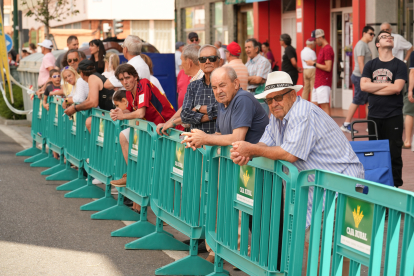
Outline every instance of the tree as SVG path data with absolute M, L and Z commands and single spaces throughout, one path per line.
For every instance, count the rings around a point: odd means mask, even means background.
M 45 36 L 48 40 L 49 38 L 50 21 L 54 20 L 59 22 L 66 18 L 66 16 L 75 15 L 79 13 L 79 10 L 73 9 L 76 7 L 75 2 L 77 0 L 23 0 L 22 2 L 23 10 L 28 10 L 24 16 L 30 17 L 35 16 L 35 21 L 43 23 L 45 27 Z

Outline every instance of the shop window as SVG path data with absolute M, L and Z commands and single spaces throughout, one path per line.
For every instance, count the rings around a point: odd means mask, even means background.
M 189 33 L 191 32 L 195 32 L 198 34 L 200 41 L 200 45 L 205 44 L 205 12 L 204 5 L 200 5 L 202 6 L 190 7 L 184 9 L 185 15 L 185 25 L 184 32 L 185 38 L 184 36 L 183 41 L 186 41 Z
M 296 0 L 284 0 L 282 1 L 283 13 L 291 11 L 295 11 L 296 9 Z
M 173 26 L 172 28 L 172 21 L 168 20 L 155 20 L 154 23 L 154 45 L 158 50 L 161 53 L 167 53 L 171 52 Z
M 143 40 L 145 41 L 149 41 L 149 28 L 150 28 L 149 24 L 149 20 L 133 20 L 135 21 L 131 21 L 131 34 L 139 37 Z
M 4 21 L 4 26 L 10 26 L 10 14 L 4 14 L 4 19 L 3 17 Z
M 337 8 L 352 7 L 352 0 L 332 0 L 332 8 Z
M 228 44 L 228 33 L 226 21 L 227 17 L 223 16 L 224 11 L 223 10 L 224 7 L 222 2 L 211 3 L 211 22 L 213 23 L 212 30 L 213 34 L 212 35 L 214 41 L 219 41 L 223 43 L 224 44 Z

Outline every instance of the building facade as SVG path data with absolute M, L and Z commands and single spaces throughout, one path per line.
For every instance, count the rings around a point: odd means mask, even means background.
M 130 34 L 137 35 L 144 40 L 152 44 L 162 53 L 170 53 L 175 51 L 174 0 L 168 0 L 146 1 L 142 0 L 78 0 L 71 2 L 76 4 L 73 8 L 79 10 L 78 14 L 66 18 L 59 22 L 55 21 L 51 22 L 51 33 L 59 49 L 65 48 L 68 35 L 77 35 L 81 43 L 88 42 L 92 39 L 103 39 L 107 37 L 108 33 L 112 33 L 114 19 L 118 19 L 122 20 L 123 27 L 122 28 L 123 32 L 117 35 L 118 38 L 125 38 Z M 23 29 L 28 30 L 29 34 L 28 40 L 24 43 L 36 43 L 44 39 L 44 26 L 30 17 L 23 16 Z

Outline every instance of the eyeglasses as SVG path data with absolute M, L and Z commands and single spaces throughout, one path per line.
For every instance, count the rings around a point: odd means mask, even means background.
M 274 96 L 275 97 L 269 98 L 264 99 L 264 101 L 267 105 L 271 105 L 273 102 L 274 99 L 277 102 L 281 102 L 283 100 L 283 96 L 287 94 L 293 90 L 294 89 L 290 89 L 290 90 L 282 94 Z
M 216 62 L 218 58 L 219 59 L 221 59 L 217 56 L 209 56 L 205 57 L 199 57 L 198 59 L 200 63 L 206 63 L 207 59 L 211 62 Z
M 392 36 L 383 36 L 379 37 L 379 40 L 384 39 L 389 39 L 394 40 L 394 37 Z
M 69 62 L 67 63 L 72 63 L 72 60 L 74 62 L 78 62 L 78 58 L 73 58 L 75 59 L 70 59 L 66 60 Z
M 189 40 L 193 43 L 198 41 L 200 39 L 196 38 L 194 39 Z
M 53 75 L 52 77 L 53 79 L 57 78 L 61 78 L 61 76 L 59 75 Z

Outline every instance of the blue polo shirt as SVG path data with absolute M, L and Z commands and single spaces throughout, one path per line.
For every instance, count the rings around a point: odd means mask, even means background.
M 216 123 L 216 132 L 220 133 L 224 135 L 232 134 L 234 129 L 242 127 L 249 127 L 245 139 L 245 141 L 255 144 L 259 142 L 269 122 L 268 116 L 263 108 L 250 92 L 239 89 L 239 90 L 226 109 L 223 103 L 218 103 L 218 113 Z

